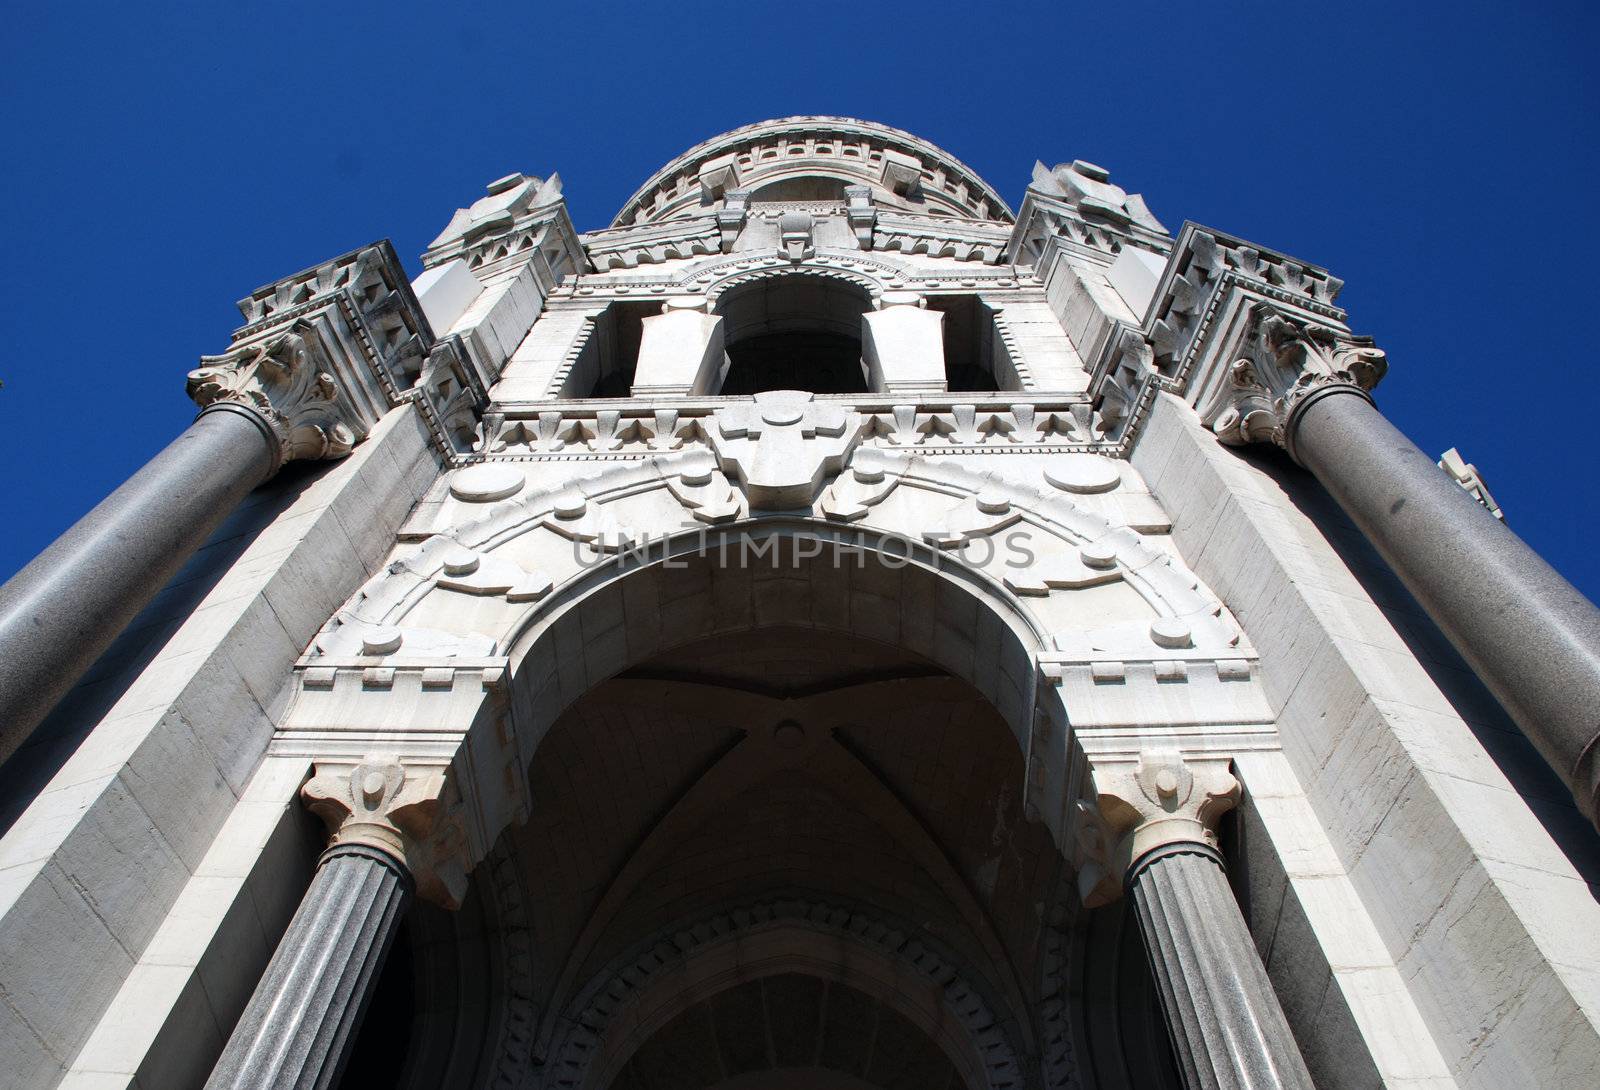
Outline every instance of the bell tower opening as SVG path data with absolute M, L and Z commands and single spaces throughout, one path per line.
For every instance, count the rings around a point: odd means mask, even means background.
M 862 363 L 861 316 L 872 306 L 867 291 L 848 282 L 801 274 L 762 279 L 727 291 L 716 305 L 716 313 L 722 317 L 729 366 L 720 391 L 723 395 L 746 395 L 777 389 L 805 390 L 814 393 L 860 393 L 868 391 L 866 371 Z

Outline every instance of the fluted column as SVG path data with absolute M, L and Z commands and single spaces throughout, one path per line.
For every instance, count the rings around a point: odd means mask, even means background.
M 331 377 L 320 369 L 305 335 L 290 331 L 226 356 L 211 358 L 189 377 L 189 392 L 204 408 L 193 425 L 0 589 L 0 761 L 18 748 L 76 681 L 248 493 L 290 459 L 337 457 L 349 451 L 356 437 L 345 421 Z
M 321 761 L 300 794 L 306 805 L 329 825 L 333 841 L 207 1083 L 208 1090 L 308 1090 L 336 1085 L 399 923 L 414 892 L 444 908 L 458 908 L 466 883 L 465 833 L 458 810 L 459 798 L 445 768 L 374 757 L 363 762 Z
M 1229 885 L 1221 856 L 1207 844 L 1181 840 L 1154 850 L 1137 861 L 1129 873 L 1128 886 L 1186 1087 L 1195 1088 L 1312 1088 L 1312 1083 Z
M 1367 538 L 1572 792 L 1580 809 L 1600 823 L 1600 651 L 1600 610 L 1380 414 L 1368 392 L 1387 367 L 1382 353 L 1361 340 L 1328 333 L 1265 311 L 1258 316 L 1248 358 L 1239 360 L 1208 421 L 1225 442 L 1273 441 L 1313 473 Z
M 1222 758 L 1182 759 L 1175 751 L 1147 750 L 1133 763 L 1104 761 L 1093 770 L 1096 798 L 1079 803 L 1080 891 L 1090 907 L 1112 900 L 1124 889 L 1132 899 L 1178 1063 L 1188 1090 L 1313 1090 L 1313 1084 L 1225 875 L 1223 858 L 1216 848 L 1215 823 L 1239 798 L 1239 786 Z
M 413 881 L 404 863 L 382 850 L 362 844 L 336 844 L 325 853 L 310 886 L 206 1086 L 211 1090 L 318 1090 L 338 1084 L 346 1059 L 399 923 L 412 897 Z

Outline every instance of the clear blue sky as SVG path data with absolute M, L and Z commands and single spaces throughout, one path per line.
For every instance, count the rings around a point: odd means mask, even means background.
M 1171 227 L 1195 219 L 1330 268 L 1349 283 L 1341 302 L 1391 356 L 1379 404 L 1428 452 L 1457 444 L 1482 470 L 1515 528 L 1592 597 L 1600 596 L 1600 572 L 1591 545 L 1597 521 L 1594 277 L 1586 272 L 1600 241 L 1595 58 L 1600 21 L 1591 5 L 834 3 L 310 4 L 26 4 L 11 2 L 0 52 L 5 239 L 0 356 L 0 578 L 15 570 L 182 429 L 193 415 L 182 381 L 198 355 L 222 350 L 239 318 L 231 302 L 255 287 L 378 237 L 391 237 L 415 274 L 419 250 L 488 181 L 513 171 L 560 173 L 579 229 L 601 227 L 654 168 L 703 137 L 766 117 L 805 113 L 856 115 L 908 129 L 951 150 L 1017 204 L 1035 159 L 1097 161 Z

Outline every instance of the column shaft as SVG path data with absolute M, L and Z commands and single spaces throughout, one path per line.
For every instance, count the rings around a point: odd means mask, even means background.
M 1289 447 L 1295 458 L 1312 471 L 1374 546 L 1543 756 L 1573 790 L 1580 808 L 1594 821 L 1600 816 L 1600 610 L 1519 538 L 1464 491 L 1380 413 L 1365 396 L 1334 386 L 1323 396 L 1311 395 L 1288 421 Z
M 1172 844 L 1152 851 L 1132 867 L 1129 887 L 1180 1068 L 1188 1090 L 1313 1090 L 1313 1085 L 1214 849 L 1201 844 Z
M 362 845 L 338 845 L 328 851 L 207 1083 L 207 1090 L 317 1090 L 336 1085 L 399 923 L 411 898 L 412 880 L 406 868 L 385 852 Z
M 247 411 L 205 411 L 186 431 L 0 588 L 0 761 L 20 746 L 74 683 L 248 492 L 269 476 L 275 468 L 277 446 L 263 422 Z

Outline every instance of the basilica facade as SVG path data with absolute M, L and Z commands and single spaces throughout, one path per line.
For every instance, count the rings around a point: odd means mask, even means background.
M 603 229 L 576 230 L 556 176 L 504 176 L 450 216 L 413 279 L 381 241 L 251 292 L 232 343 L 188 374 L 196 424 L 0 591 L 0 1082 L 15 1087 L 452 1087 L 506 1090 L 1050 1090 L 1057 1088 L 1579 1088 L 1600 1085 L 1599 612 L 1515 536 L 1469 462 L 1423 454 L 1381 416 L 1373 395 L 1389 360 L 1350 325 L 1329 271 L 1209 226 L 1170 228 L 1094 163 L 1037 164 L 1016 209 L 957 158 L 910 133 L 856 119 L 796 116 L 717 135 L 661 167 Z

